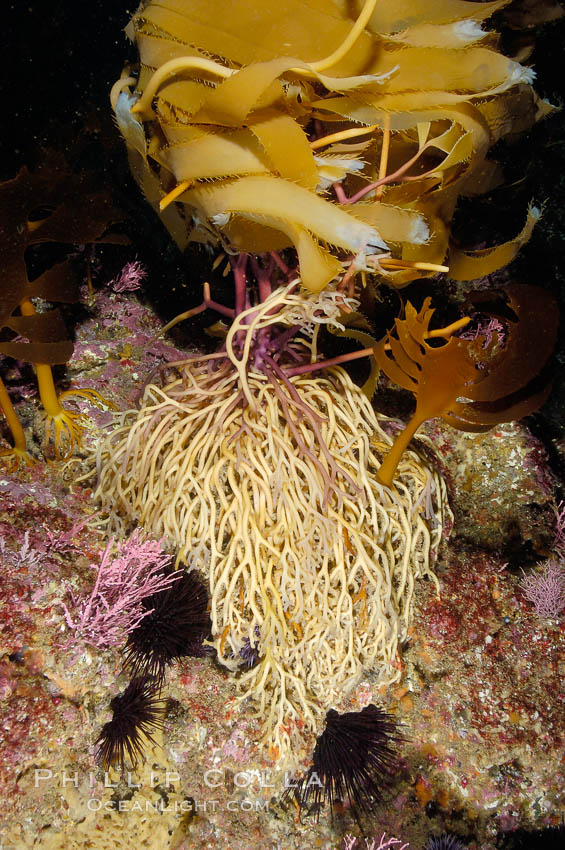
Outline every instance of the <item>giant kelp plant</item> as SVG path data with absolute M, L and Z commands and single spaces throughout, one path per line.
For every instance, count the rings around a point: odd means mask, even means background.
M 304 729 L 319 730 L 327 709 L 337 707 L 365 669 L 371 668 L 382 685 L 399 679 L 398 646 L 407 633 L 415 579 L 427 574 L 449 512 L 442 480 L 407 443 L 422 420 L 439 415 L 458 427 L 475 430 L 531 412 L 547 394 L 546 366 L 556 329 L 553 321 L 545 344 L 532 353 L 529 336 L 537 307 L 532 287 L 511 287 L 498 295 L 503 334 L 466 340 L 458 335 L 470 318 L 431 329 L 432 309 L 406 307 L 406 314 L 379 344 L 361 323 L 358 311 L 362 287 L 397 286 L 447 270 L 455 280 L 470 280 L 509 262 L 529 235 L 540 212 L 529 210 L 523 230 L 504 246 L 466 253 L 449 244 L 450 222 L 459 195 L 484 192 L 497 177 L 486 153 L 500 136 L 523 129 L 549 110 L 531 90 L 532 71 L 498 53 L 496 35 L 483 30 L 480 23 L 507 3 L 454 0 L 264 2 L 157 0 L 142 3 L 127 29 L 139 47 L 140 69 L 127 68 L 110 97 L 136 179 L 182 248 L 189 239 L 207 242 L 229 258 L 235 281 L 235 307 L 218 304 L 205 283 L 203 303 L 183 317 L 210 309 L 224 317 L 215 331 L 224 338 L 216 353 L 189 357 L 146 388 L 139 409 L 127 411 L 97 451 L 98 498 L 118 534 L 136 523 L 176 544 L 182 561 L 201 570 L 209 581 L 213 641 L 220 662 L 236 672 L 251 651 L 255 662 L 237 678 L 245 696 L 252 696 L 274 751 L 287 753 Z M 342 366 L 348 359 L 365 355 L 418 397 L 415 418 L 395 445 L 369 402 L 375 379 L 362 392 Z M 327 359 L 319 356 L 320 329 L 326 325 L 363 343 L 362 351 Z M 524 354 L 530 359 L 520 385 L 510 374 Z M 543 296 L 538 308 L 552 312 L 551 297 Z

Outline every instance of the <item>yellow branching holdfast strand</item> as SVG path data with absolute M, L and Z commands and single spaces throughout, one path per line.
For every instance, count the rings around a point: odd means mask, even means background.
M 303 286 L 317 292 L 340 273 L 345 254 L 357 254 L 359 268 L 398 287 L 449 266 L 449 226 L 458 196 L 487 191 L 498 173 L 485 156 L 499 137 L 524 129 L 552 109 L 532 92 L 533 71 L 497 52 L 495 38 L 480 25 L 509 0 L 481 3 L 458 0 L 359 0 L 353 5 L 340 0 L 249 3 L 245 0 L 155 0 L 143 3 L 128 26 L 127 34 L 138 43 L 141 67 L 138 80 L 127 72 L 113 87 L 111 101 L 128 147 L 133 174 L 181 247 L 190 239 L 223 244 L 228 250 L 258 253 L 293 246 L 297 249 Z M 379 257 L 395 259 L 395 264 L 379 262 Z

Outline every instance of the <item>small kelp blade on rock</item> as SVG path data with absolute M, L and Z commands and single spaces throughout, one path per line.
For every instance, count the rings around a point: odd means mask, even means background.
M 503 320 L 506 330 L 503 348 L 499 344 L 499 337 L 496 332 L 488 342 L 483 334 L 470 341 L 452 335 L 467 322 L 463 320 L 449 327 L 430 332 L 429 327 L 434 310 L 430 307 L 431 299 L 427 297 L 419 313 L 408 301 L 404 319 L 396 319 L 395 328 L 375 347 L 375 355 L 380 367 L 390 379 L 416 396 L 416 411 L 393 445 L 379 472 L 381 482 L 391 487 L 399 459 L 420 425 L 428 419 L 439 416 L 447 423 L 462 430 L 475 431 L 486 430 L 498 423 L 521 418 L 536 410 L 546 399 L 550 390 L 548 367 L 557 332 L 557 310 L 553 297 L 543 289 L 527 285 L 512 285 L 499 292 L 487 294 L 496 304 L 482 304 L 481 311 Z M 442 345 L 429 343 L 430 338 L 447 339 Z M 545 329 L 540 341 L 540 327 Z

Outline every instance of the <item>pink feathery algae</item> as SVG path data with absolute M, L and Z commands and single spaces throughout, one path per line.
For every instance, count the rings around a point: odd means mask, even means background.
M 496 341 L 502 348 L 504 345 L 506 332 L 503 324 L 497 318 L 491 317 L 477 317 L 467 326 L 463 332 L 459 333 L 459 338 L 472 341 L 480 337 L 482 338 L 482 348 L 486 350 L 491 343 L 496 333 Z
M 565 504 L 562 500 L 558 505 L 556 511 L 556 524 L 553 544 L 556 551 L 562 558 L 565 558 Z
M 66 532 L 58 531 L 54 532 L 44 523 L 44 527 L 48 551 L 64 555 L 74 555 L 81 551 L 79 543 L 75 542 L 75 538 L 92 517 L 88 516 L 80 520 L 75 521 L 70 528 Z
M 559 618 L 565 608 L 565 564 L 561 561 L 550 559 L 545 562 L 543 572 L 532 575 L 525 575 L 519 584 L 525 596 L 534 606 L 536 614 L 541 617 L 554 619 Z
M 163 550 L 163 542 L 144 538 L 140 530 L 135 530 L 129 539 L 116 545 L 114 539 L 110 540 L 104 551 L 99 565 L 91 565 L 97 572 L 96 580 L 91 592 L 75 599 L 70 590 L 72 605 L 77 620 L 73 620 L 67 606 L 62 603 L 68 627 L 79 635 L 83 640 L 99 649 L 114 646 L 124 642 L 128 634 L 138 627 L 142 619 L 153 611 L 143 606 L 143 600 L 155 593 L 168 588 L 182 576 L 181 572 L 167 572 L 172 557 Z
M 24 535 L 23 542 L 19 550 L 12 550 L 8 548 L 6 541 L 3 537 L 0 537 L 0 554 L 5 564 L 12 573 L 20 573 L 28 577 L 40 568 L 42 557 L 41 553 L 30 544 L 29 539 L 30 532 L 26 531 Z
M 136 259 L 132 262 L 126 263 L 119 275 L 115 279 L 111 280 L 109 284 L 116 293 L 129 292 L 140 289 L 143 281 L 147 278 L 147 273 L 140 261 Z
M 386 833 L 383 833 L 377 845 L 377 838 L 371 839 L 365 839 L 365 850 L 408 850 L 410 843 L 404 843 L 399 839 L 392 837 L 387 838 Z M 362 850 L 362 846 L 357 843 L 357 838 L 348 834 L 344 836 L 344 843 L 343 850 Z

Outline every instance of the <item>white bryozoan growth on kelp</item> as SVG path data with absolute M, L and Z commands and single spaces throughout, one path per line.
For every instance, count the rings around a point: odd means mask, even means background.
M 213 641 L 221 664 L 238 673 L 243 698 L 250 696 L 262 721 L 265 741 L 287 754 L 305 728 L 319 733 L 328 708 L 338 706 L 365 669 L 372 671 L 382 685 L 399 680 L 398 645 L 407 635 L 415 579 L 431 574 L 430 559 L 441 538 L 447 506 L 443 481 L 411 450 L 402 455 L 393 490 L 377 482 L 378 466 L 392 442 L 366 397 L 341 366 L 288 377 L 299 355 L 313 346 L 312 338 L 289 343 L 288 358 L 277 362 L 252 342 L 275 325 L 292 325 L 311 301 L 310 333 L 332 313 L 331 297 L 294 295 L 295 284 L 275 290 L 263 303 L 238 315 L 228 331 L 224 352 L 193 357 L 174 365 L 175 375 L 165 386 L 147 385 L 139 409 L 127 411 L 97 451 L 98 499 L 108 516 L 110 533 L 125 533 L 134 523 L 177 546 L 182 562 L 200 570 L 209 581 Z M 250 667 L 244 664 L 251 654 L 256 662 Z

